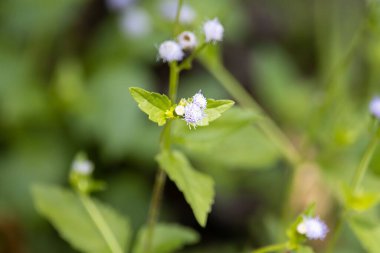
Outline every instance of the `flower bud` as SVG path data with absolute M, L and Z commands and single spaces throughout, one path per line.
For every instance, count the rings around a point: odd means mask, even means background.
M 316 239 L 322 240 L 325 238 L 329 230 L 328 229 L 327 225 L 318 217 L 304 217 L 302 222 L 297 226 L 297 232 L 306 236 L 308 239 L 313 240 L 318 240 Z
M 182 32 L 178 37 L 178 40 L 179 44 L 183 50 L 190 50 L 194 49 L 197 45 L 198 44 L 197 39 L 194 33 L 188 31 L 184 31 L 186 32 Z

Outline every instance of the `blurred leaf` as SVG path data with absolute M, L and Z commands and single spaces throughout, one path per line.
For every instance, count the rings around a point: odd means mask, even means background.
M 300 246 L 297 250 L 296 252 L 299 253 L 314 253 L 314 251 L 311 247 L 305 246 Z
M 238 107 L 234 107 L 224 113 L 222 117 L 215 121 L 208 127 L 197 128 L 196 130 L 191 130 L 184 121 L 177 121 L 173 122 L 173 138 L 175 143 L 181 144 L 185 146 L 192 143 L 205 142 L 219 142 L 223 138 L 242 128 L 255 122 L 259 116 L 255 114 L 250 111 L 242 109 Z
M 150 120 L 157 123 L 160 127 L 166 123 L 166 112 L 171 108 L 171 102 L 169 98 L 165 95 L 153 92 L 150 92 L 140 88 L 132 87 L 129 89 L 132 96 L 138 104 L 139 108 L 148 115 Z
M 200 134 L 195 133 L 188 136 L 190 137 L 183 137 L 178 141 L 192 157 L 206 166 L 216 166 L 225 168 L 258 169 L 268 168 L 276 162 L 279 157 L 279 153 L 276 147 L 255 127 L 251 125 L 237 123 L 224 126 L 222 122 L 216 124 L 219 120 L 209 126 L 204 132 L 199 129 L 195 130 Z M 220 136 L 222 138 L 210 138 Z M 206 137 L 202 141 L 202 136 Z M 220 120 L 223 120 L 223 116 Z
M 152 245 L 151 252 L 158 253 L 168 253 L 175 252 L 179 250 L 184 246 L 188 244 L 196 244 L 199 240 L 199 235 L 193 230 L 189 228 L 174 224 L 161 224 L 156 224 L 153 234 L 153 240 Z M 147 234 L 147 230 L 144 226 L 139 232 L 134 246 L 133 253 L 144 253 L 144 247 Z
M 206 126 L 211 122 L 219 118 L 222 114 L 222 113 L 226 111 L 234 105 L 234 101 L 230 100 L 221 100 L 207 99 L 207 107 L 205 110 L 205 114 L 206 116 L 199 125 L 202 126 Z
M 349 217 L 349 224 L 351 228 L 354 232 L 364 248 L 366 249 L 368 253 L 376 253 L 380 252 L 380 222 L 378 219 L 374 218 L 369 215 L 363 216 L 356 215 L 356 216 Z
M 195 170 L 191 165 L 184 154 L 175 150 L 171 152 L 167 151 L 161 152 L 156 158 L 160 166 L 168 175 L 170 179 L 176 183 L 177 187 L 181 190 L 184 195 L 186 200 L 192 209 L 196 219 L 201 226 L 205 227 L 207 220 L 208 213 L 211 211 L 211 207 L 214 201 L 214 182 L 211 177 Z
M 252 73 L 255 73 L 254 78 L 257 78 L 258 84 L 257 89 L 258 93 L 262 98 L 266 105 L 270 107 L 270 111 L 274 113 L 277 117 L 286 121 L 297 122 L 304 122 L 310 119 L 310 115 L 313 99 L 312 95 L 314 94 L 308 83 L 302 80 L 300 75 L 292 59 L 283 52 L 279 47 L 270 47 L 262 48 L 252 54 L 253 69 Z
M 362 212 L 367 210 L 377 205 L 380 199 L 380 193 L 360 192 L 353 192 L 351 188 L 347 185 L 343 184 L 342 189 L 344 199 L 344 203 L 346 207 L 350 210 L 351 209 L 355 211 Z
M 101 253 L 112 252 L 107 244 L 105 239 L 85 206 L 85 201 L 91 201 L 103 217 L 105 222 L 110 229 L 113 235 L 122 249 L 127 249 L 130 233 L 129 222 L 117 212 L 111 208 L 96 200 L 89 197 L 83 196 L 87 200 L 83 200 L 72 192 L 56 186 L 35 185 L 32 189 L 33 196 L 37 210 L 51 222 L 60 233 L 62 237 L 66 239 L 73 247 L 80 251 L 91 253 Z

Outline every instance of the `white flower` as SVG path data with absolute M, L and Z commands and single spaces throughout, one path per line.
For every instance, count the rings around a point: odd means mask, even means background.
M 306 236 L 308 239 L 313 240 L 317 240 L 317 239 L 321 240 L 325 238 L 329 230 L 326 224 L 318 217 L 313 217 L 315 218 L 309 217 L 304 217 L 302 222 L 297 226 L 297 232 Z
M 222 41 L 223 37 L 224 29 L 223 27 L 217 18 L 212 19 L 214 20 L 209 20 L 204 23 L 203 28 L 205 36 L 206 42 L 213 42 Z
M 200 107 L 201 109 L 205 109 L 207 105 L 207 101 L 206 99 L 201 92 L 200 90 L 199 92 L 194 95 L 193 98 L 193 103 Z
M 198 43 L 197 40 L 197 39 L 194 33 L 188 31 L 184 31 L 178 36 L 178 40 L 179 44 L 180 45 L 182 49 L 186 50 L 190 50 L 196 47 Z
M 91 174 L 93 171 L 94 167 L 91 161 L 87 160 L 75 160 L 72 165 L 72 170 L 80 174 L 87 175 Z
M 167 19 L 171 21 L 175 20 L 178 4 L 178 0 L 167 0 L 162 3 L 160 7 L 160 10 L 163 16 Z M 196 17 L 196 13 L 192 7 L 186 4 L 183 4 L 181 9 L 179 18 L 179 22 L 185 24 L 189 24 L 193 22 Z
M 380 97 L 375 97 L 375 99 L 374 97 L 370 103 L 369 108 L 372 115 L 379 119 L 380 119 Z
M 181 105 L 178 105 L 177 107 L 176 105 L 175 112 L 178 116 L 180 116 L 184 115 L 185 111 L 185 107 Z
M 181 61 L 184 56 L 184 54 L 179 44 L 174 41 L 164 41 L 159 47 L 159 56 L 164 62 Z
M 190 103 L 186 105 L 184 109 L 184 118 L 188 125 L 193 126 L 195 126 L 201 122 L 205 115 L 204 112 L 204 110 L 202 109 L 197 105 L 193 103 Z
M 109 9 L 114 11 L 121 10 L 125 9 L 125 8 L 134 2 L 134 0 L 106 0 L 106 4 Z
M 125 34 L 135 38 L 140 38 L 147 35 L 151 32 L 152 27 L 150 18 L 147 12 L 140 8 L 135 8 L 128 8 L 123 14 L 121 18 L 120 23 L 122 30 Z

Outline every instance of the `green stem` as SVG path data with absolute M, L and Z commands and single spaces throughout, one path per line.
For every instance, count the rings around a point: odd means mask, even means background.
M 225 67 L 220 64 L 211 64 L 202 58 L 201 62 L 205 67 L 238 102 L 242 106 L 250 109 L 257 113 L 261 114 L 261 119 L 257 123 L 257 125 L 266 135 L 279 149 L 284 155 L 288 162 L 294 167 L 298 166 L 298 165 L 301 160 L 301 156 L 292 143 L 288 138 L 274 122 L 271 118 L 267 116 L 263 110 L 256 102 L 251 96 L 229 72 Z
M 181 11 L 183 3 L 183 0 L 179 0 L 178 3 L 176 14 L 175 18 L 174 25 L 173 33 L 174 37 L 178 35 L 179 34 L 180 24 L 179 22 L 180 16 Z
M 181 71 L 185 69 L 190 69 L 192 65 L 192 63 L 196 56 L 208 45 L 210 44 L 204 42 L 192 52 L 192 54 L 188 57 L 178 66 L 178 70 Z
M 368 168 L 368 166 L 379 142 L 380 138 L 375 134 L 368 146 L 360 163 L 356 170 L 352 179 L 351 186 L 353 191 L 356 192 L 358 189 L 362 180 Z
M 148 215 L 148 223 L 147 234 L 144 251 L 146 253 L 151 253 L 154 235 L 154 229 L 157 222 L 164 188 L 166 180 L 166 175 L 163 169 L 159 168 L 157 172 L 155 181 L 151 203 Z M 178 67 L 176 62 L 171 62 L 169 65 L 170 74 L 169 77 L 169 97 L 174 104 L 177 96 L 179 74 Z M 171 125 L 172 121 L 169 119 L 161 133 L 160 143 L 160 147 L 161 151 L 170 150 L 171 142 Z
M 272 252 L 281 250 L 286 249 L 288 249 L 288 244 L 287 242 L 285 243 L 275 244 L 263 247 L 252 251 L 251 253 L 261 253 Z
M 333 251 L 338 240 L 342 229 L 343 227 L 343 215 L 341 214 L 338 219 L 337 223 L 333 231 L 332 232 L 332 236 L 327 247 L 326 252 L 327 253 L 333 253 Z
M 83 205 L 98 229 L 112 253 L 123 253 L 123 249 L 122 248 L 119 244 L 115 236 L 95 204 L 93 202 L 88 196 L 82 193 L 78 193 L 78 194 Z

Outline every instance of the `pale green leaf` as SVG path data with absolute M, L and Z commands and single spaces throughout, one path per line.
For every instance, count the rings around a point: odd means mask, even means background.
M 354 216 L 349 218 L 349 224 L 352 229 L 364 248 L 366 249 L 368 253 L 376 253 L 380 252 L 380 222 L 379 220 L 368 215 L 364 216 Z
M 347 185 L 343 185 L 342 188 L 344 200 L 344 203 L 347 208 L 355 211 L 362 212 L 367 210 L 373 207 L 380 202 L 380 194 L 375 192 L 353 192 L 351 188 Z
M 110 249 L 98 227 L 96 225 L 79 197 L 70 191 L 56 186 L 51 186 L 35 185 L 32 190 L 35 205 L 39 213 L 48 219 L 58 231 L 62 237 L 70 243 L 72 247 L 82 252 L 95 253 L 113 253 Z M 103 218 L 105 222 L 111 231 L 111 235 L 122 250 L 127 249 L 129 238 L 131 233 L 128 221 L 112 208 L 92 198 L 85 197 L 87 200 L 92 202 Z
M 211 211 L 211 207 L 214 201 L 214 182 L 211 177 L 203 173 L 197 171 L 193 168 L 184 154 L 175 150 L 171 152 L 165 150 L 157 156 L 157 160 L 160 166 L 168 175 L 171 180 L 175 182 L 177 186 L 182 192 L 186 200 L 192 209 L 196 219 L 200 225 L 204 227 L 206 225 L 208 213 Z
M 297 250 L 296 252 L 299 253 L 314 253 L 314 251 L 311 247 L 305 246 L 300 246 Z
M 176 224 L 157 224 L 154 229 L 153 236 L 153 240 L 151 248 L 151 252 L 158 253 L 167 253 L 174 252 L 181 249 L 184 245 L 193 244 L 199 241 L 199 237 L 197 233 L 193 230 Z M 133 253 L 144 253 L 144 249 L 147 233 L 147 229 L 144 227 L 139 231 L 133 251 Z
M 207 99 L 207 107 L 205 110 L 205 116 L 201 123 L 197 125 L 204 126 L 206 126 L 211 122 L 219 118 L 222 114 L 222 113 L 226 111 L 234 105 L 234 101 L 230 100 L 221 100 Z
M 153 92 L 150 92 L 138 87 L 132 87 L 129 89 L 132 96 L 138 104 L 139 108 L 148 115 L 150 120 L 157 123 L 160 127 L 166 123 L 166 117 L 165 113 L 171 108 L 171 102 L 169 98 L 165 95 Z

